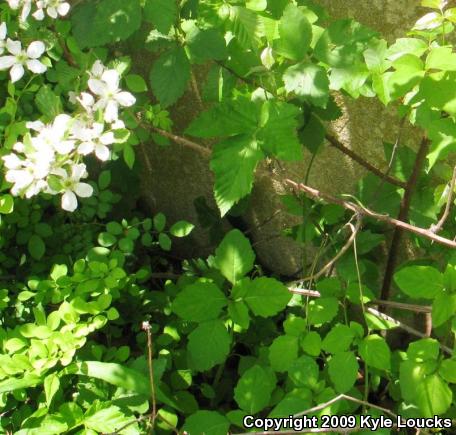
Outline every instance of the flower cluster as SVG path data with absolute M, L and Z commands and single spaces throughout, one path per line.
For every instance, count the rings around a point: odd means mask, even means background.
M 119 118 L 119 108 L 132 106 L 135 102 L 134 95 L 119 89 L 120 75 L 115 69 L 107 69 L 98 60 L 89 72 L 88 91 L 78 95 L 72 94 L 69 99 L 80 108 L 73 116 L 65 114 L 58 115 L 50 125 L 39 121 L 26 123 L 30 133 L 24 136 L 23 141 L 15 144 L 12 153 L 3 157 L 4 164 L 7 169 L 6 180 L 13 184 L 11 191 L 14 196 L 23 195 L 28 198 L 43 192 L 51 194 L 62 194 L 61 206 L 64 210 L 74 211 L 78 204 L 77 197 L 90 197 L 94 191 L 89 184 L 80 181 L 88 175 L 85 164 L 81 162 L 84 156 L 93 153 L 101 161 L 107 161 L 111 155 L 110 145 L 122 141 L 115 132 L 125 129 L 124 123 Z
M 20 10 L 20 20 L 25 21 L 33 10 L 32 16 L 36 19 L 40 21 L 44 19 L 46 15 L 53 19 L 55 19 L 61 16 L 66 16 L 70 9 L 70 4 L 64 0 L 7 0 L 10 8 L 14 10 Z
M 13 83 L 21 79 L 25 72 L 25 67 L 32 72 L 38 74 L 42 74 L 48 69 L 39 59 L 45 51 L 45 44 L 41 41 L 34 41 L 30 43 L 27 49 L 23 49 L 20 41 L 15 41 L 7 37 L 7 28 L 5 23 L 0 23 L 0 56 L 0 70 L 4 70 L 9 69 L 11 80 Z M 7 53 L 5 56 L 5 50 Z

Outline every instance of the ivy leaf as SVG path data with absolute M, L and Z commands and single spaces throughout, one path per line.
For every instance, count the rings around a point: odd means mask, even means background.
M 230 336 L 225 327 L 223 321 L 219 320 L 215 320 L 200 324 L 188 337 L 188 344 L 187 348 L 188 354 L 189 366 L 198 371 L 205 371 L 210 369 L 216 365 L 224 362 L 229 353 L 231 341 Z
M 288 68 L 285 72 L 283 78 L 286 90 L 289 93 L 294 93 L 298 96 L 307 100 L 316 106 L 324 108 L 328 102 L 329 96 L 329 81 L 325 69 L 312 63 L 301 62 Z
M 242 278 L 242 277 L 252 270 L 254 264 L 255 256 L 254 252 L 248 239 L 238 230 L 236 229 L 229 232 L 224 238 L 216 250 L 215 255 L 215 264 L 225 278 L 229 280 L 233 285 Z
M 153 93 L 159 101 L 162 107 L 167 107 L 175 103 L 185 92 L 190 76 L 190 65 L 184 49 L 181 47 L 177 47 L 162 54 L 155 62 L 150 74 L 150 80 Z
M 234 398 L 240 408 L 252 415 L 256 414 L 265 408 L 269 403 L 272 392 L 275 388 L 276 384 L 276 379 L 274 374 L 271 369 L 263 367 L 259 365 L 254 365 L 254 366 L 245 371 L 239 380 L 234 391 Z
M 430 266 L 409 266 L 402 269 L 394 275 L 394 281 L 402 291 L 412 298 L 419 298 L 434 299 L 443 289 L 443 275 L 436 269 Z
M 444 293 L 442 292 L 436 296 L 432 304 L 432 323 L 435 328 L 442 325 L 448 320 L 456 314 L 456 295 Z
M 302 11 L 296 6 L 292 4 L 289 4 L 284 11 L 284 13 L 279 23 L 279 30 L 280 38 L 275 47 L 276 51 L 284 57 L 297 61 L 301 60 L 305 57 L 310 45 L 312 38 L 312 26 Z
M 357 360 L 353 352 L 342 352 L 334 355 L 328 363 L 328 370 L 329 376 L 334 385 L 337 392 L 341 393 L 345 393 L 353 387 L 356 381 L 359 367 Z
M 214 189 L 215 199 L 220 211 L 222 217 L 241 199 L 246 196 L 251 192 L 253 184 L 255 170 L 258 164 L 264 157 L 257 141 L 244 136 L 237 136 L 216 144 L 213 150 L 213 156 L 210 165 L 215 175 L 215 182 Z
M 146 0 L 144 7 L 144 16 L 147 21 L 151 22 L 158 31 L 164 35 L 168 34 L 171 28 L 177 20 L 178 11 L 176 2 L 167 0 Z
M 297 337 L 287 335 L 283 335 L 276 338 L 272 343 L 269 348 L 269 361 L 273 369 L 277 372 L 283 372 L 287 371 L 296 359 L 298 354 L 298 341 Z
M 46 249 L 45 243 L 41 237 L 35 234 L 33 234 L 30 238 L 28 242 L 28 250 L 30 254 L 35 260 L 39 260 L 44 256 Z
M 227 56 L 227 52 L 225 39 L 221 33 L 215 29 L 208 29 L 200 30 L 195 26 L 187 33 L 186 38 L 187 45 L 191 55 L 200 61 L 204 62 L 210 60 L 224 60 Z
M 360 343 L 359 347 L 359 351 L 360 355 L 366 363 L 370 366 L 381 370 L 385 370 L 389 371 L 391 368 L 391 352 L 384 338 L 383 338 L 378 335 L 374 334 L 368 336 Z
M 220 289 L 213 283 L 206 280 L 200 279 L 196 283 L 186 286 L 177 296 L 172 305 L 172 310 L 182 319 L 195 322 L 201 322 L 209 320 L 216 319 L 220 313 L 222 309 L 227 303 L 227 299 Z
M 255 315 L 262 317 L 269 317 L 274 315 L 283 310 L 287 305 L 291 298 L 291 295 L 286 286 L 279 281 L 272 278 L 263 277 L 254 279 L 247 288 L 247 292 L 244 298 L 244 300 Z
M 331 353 L 336 353 L 348 350 L 354 338 L 354 334 L 352 330 L 347 326 L 342 324 L 338 324 L 331 329 L 324 339 L 321 346 L 324 351 Z
M 230 424 L 226 417 L 217 412 L 200 410 L 188 417 L 185 422 L 183 429 L 187 432 L 193 435 L 226 435 L 228 432 Z

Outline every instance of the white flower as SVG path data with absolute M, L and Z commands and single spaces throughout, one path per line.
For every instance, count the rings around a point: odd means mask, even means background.
M 91 70 L 89 73 L 90 77 L 96 79 L 101 79 L 102 76 L 106 69 L 102 62 L 100 60 L 96 60 L 92 66 Z
M 70 9 L 70 5 L 67 1 L 63 0 L 39 0 L 35 3 L 38 9 L 33 15 L 35 19 L 39 20 L 43 20 L 45 16 L 44 11 L 45 9 L 48 16 L 54 19 L 58 18 L 58 16 L 66 16 Z
M 81 143 L 78 148 L 78 152 L 83 155 L 87 155 L 94 152 L 98 159 L 102 161 L 107 161 L 110 157 L 110 149 L 107 147 L 115 142 L 115 138 L 113 132 L 104 132 L 104 125 L 100 123 L 94 123 L 92 128 L 78 126 L 74 132 L 75 137 L 81 141 Z
M 90 89 L 99 99 L 94 106 L 94 110 L 103 109 L 104 111 L 104 120 L 109 123 L 115 122 L 118 118 L 118 110 L 119 106 L 126 107 L 132 106 L 135 102 L 135 98 L 131 93 L 122 91 L 119 88 L 120 76 L 116 70 L 107 70 L 102 74 L 101 79 L 89 79 L 88 85 Z
M 5 50 L 6 46 L 6 42 L 7 30 L 6 22 L 5 24 L 4 22 L 0 24 L 0 54 L 3 54 Z
M 10 8 L 14 10 L 18 10 L 22 7 L 20 18 L 21 21 L 25 21 L 28 17 L 31 11 L 32 0 L 7 0 Z
M 75 147 L 75 141 L 68 138 L 70 125 L 74 119 L 66 114 L 59 114 L 54 120 L 52 124 L 46 125 L 42 124 L 39 120 L 33 123 L 27 123 L 27 127 L 37 130 L 40 133 L 35 137 L 31 139 L 36 149 L 39 149 L 46 146 L 51 148 L 61 155 L 66 155 L 72 151 Z
M 12 55 L 2 56 L 0 58 L 0 70 L 3 70 L 11 68 L 10 73 L 11 79 L 13 83 L 21 79 L 24 74 L 24 64 L 31 72 L 38 74 L 44 73 L 48 68 L 37 59 L 45 52 L 45 44 L 41 41 L 35 41 L 30 44 L 26 51 L 22 49 L 21 41 L 13 41 L 8 38 L 6 45 L 7 50 Z
M 76 164 L 71 167 L 71 174 L 62 169 L 56 175 L 62 175 L 62 183 L 64 191 L 61 201 L 62 209 L 72 212 L 76 209 L 78 205 L 77 196 L 84 198 L 89 197 L 93 194 L 93 187 L 87 183 L 80 182 L 81 178 L 87 177 L 86 165 L 82 164 Z

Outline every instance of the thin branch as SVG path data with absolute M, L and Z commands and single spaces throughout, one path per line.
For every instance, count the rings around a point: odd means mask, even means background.
M 412 199 L 418 180 L 420 173 L 425 161 L 429 143 L 428 139 L 424 137 L 421 142 L 410 178 L 407 182 L 403 198 L 401 202 L 400 209 L 398 217 L 398 221 L 404 221 L 408 220 L 409 213 Z M 396 266 L 400 243 L 403 235 L 403 227 L 396 226 L 392 238 L 387 260 L 381 293 L 381 299 L 389 300 L 391 283 Z M 433 231 L 427 231 L 428 234 L 433 234 Z
M 334 196 L 322 192 L 301 183 L 297 183 L 289 179 L 285 179 L 285 183 L 297 190 L 301 191 L 314 198 L 323 200 L 327 202 L 336 204 L 361 215 L 372 218 L 385 223 L 391 226 L 406 230 L 413 233 L 431 240 L 435 242 L 451 248 L 456 248 L 456 241 L 451 240 L 437 235 L 426 229 L 420 228 L 391 217 L 385 214 L 380 214 L 354 203 L 340 199 Z
M 190 140 L 181 136 L 179 136 L 148 124 L 142 124 L 142 125 L 159 134 L 164 137 L 168 138 L 178 144 L 189 148 L 207 157 L 211 154 L 211 150 L 208 148 L 202 146 L 197 143 Z
M 369 171 L 391 184 L 395 185 L 402 188 L 406 188 L 406 183 L 396 178 L 392 177 L 387 173 L 385 174 L 380 170 L 365 160 L 359 155 L 353 151 L 342 144 L 338 139 L 331 135 L 327 133 L 326 138 L 331 145 L 350 157 L 352 159 Z
M 315 281 L 322 276 L 336 264 L 336 263 L 350 248 L 352 246 L 357 234 L 361 227 L 362 223 L 362 219 L 360 215 L 356 213 L 357 222 L 354 228 L 350 225 L 352 232 L 350 237 L 342 248 L 338 252 L 336 256 L 332 259 L 318 272 L 310 276 L 303 279 L 303 281 Z
M 453 202 L 454 196 L 454 192 L 456 185 L 456 165 L 454 168 L 452 180 L 451 180 L 449 190 L 446 206 L 443 214 L 437 224 L 431 226 L 430 231 L 436 234 L 440 232 L 449 216 Z
M 196 78 L 193 69 L 191 72 L 191 82 L 192 88 L 201 111 L 204 107 L 201 95 Z
M 154 377 L 153 358 L 153 345 L 151 327 L 149 322 L 145 321 L 142 325 L 142 329 L 146 332 L 147 338 L 148 360 L 149 378 L 151 389 L 151 396 L 152 412 L 150 415 L 150 420 L 151 430 L 154 426 L 155 421 L 157 414 L 156 404 L 155 387 Z

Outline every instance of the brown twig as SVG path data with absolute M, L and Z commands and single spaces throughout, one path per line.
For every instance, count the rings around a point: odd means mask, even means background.
M 201 111 L 204 107 L 201 95 L 196 78 L 194 73 L 192 69 L 191 74 L 191 82 L 192 88 Z
M 404 221 L 408 220 L 412 197 L 414 193 L 417 182 L 426 157 L 429 143 L 428 139 L 424 137 L 421 142 L 417 155 L 411 176 L 408 181 L 405 189 L 404 196 L 401 202 L 399 214 L 397 220 L 400 221 Z M 389 300 L 390 294 L 390 289 L 394 273 L 396 266 L 398 253 L 400 244 L 403 234 L 404 227 L 396 226 L 393 235 L 388 255 L 381 293 L 381 299 Z M 435 234 L 431 231 L 425 230 L 428 235 Z
M 456 248 L 456 242 L 452 240 L 439 236 L 426 229 L 414 226 L 385 214 L 380 214 L 359 205 L 322 192 L 301 183 L 297 183 L 289 179 L 285 179 L 285 183 L 297 190 L 301 191 L 314 198 L 323 200 L 327 202 L 336 204 L 363 216 L 370 217 L 394 227 L 411 232 L 418 235 L 429 239 L 435 242 L 451 248 Z
M 361 156 L 356 153 L 342 144 L 339 140 L 330 134 L 326 134 L 326 138 L 329 143 L 334 147 L 350 157 L 353 160 L 362 166 L 366 169 L 389 183 L 397 186 L 402 188 L 406 188 L 406 183 L 396 178 L 392 177 L 387 173 L 386 174 L 361 157 Z
M 153 429 L 155 421 L 157 414 L 156 404 L 155 387 L 154 377 L 153 358 L 153 344 L 151 327 L 149 322 L 146 321 L 142 323 L 142 329 L 146 332 L 147 338 L 148 360 L 149 377 L 151 389 L 151 396 L 152 412 L 150 415 L 150 420 L 151 430 Z
M 453 202 L 454 195 L 454 191 L 456 186 L 456 165 L 454 168 L 452 179 L 450 183 L 449 191 L 445 209 L 443 214 L 438 223 L 430 227 L 430 231 L 436 234 L 440 232 L 449 216 Z
M 141 123 L 143 126 L 173 141 L 178 144 L 189 148 L 205 156 L 205 157 L 209 157 L 211 153 L 210 149 L 200 145 L 199 144 L 181 136 L 179 136 L 148 124 Z

